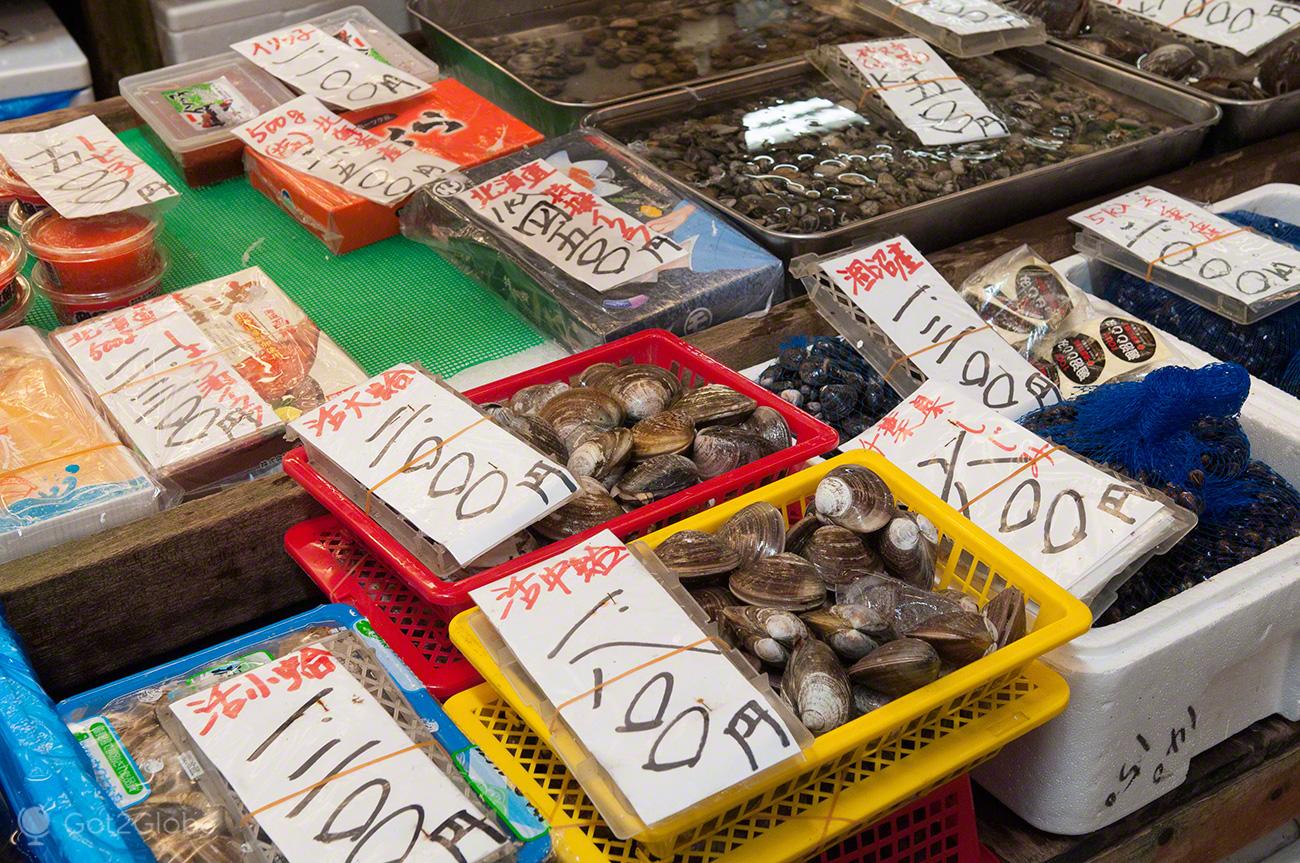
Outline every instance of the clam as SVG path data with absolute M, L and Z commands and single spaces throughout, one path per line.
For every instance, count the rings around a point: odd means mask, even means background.
M 854 662 L 864 657 L 878 646 L 872 638 L 850 626 L 844 619 L 826 609 L 816 609 L 802 614 L 802 621 L 822 640 L 847 662 Z
M 614 496 L 627 501 L 639 503 L 648 503 L 675 493 L 697 483 L 700 478 L 698 468 L 689 458 L 676 454 L 657 456 L 633 465 L 619 480 L 613 491 Z
M 672 373 L 658 366 L 642 364 L 634 364 L 619 367 L 600 376 L 592 385 L 604 390 L 621 402 L 625 407 L 628 417 L 634 421 L 640 421 L 664 411 L 677 399 L 681 390 L 680 382 Z
M 892 628 L 890 619 L 868 605 L 846 604 L 836 604 L 829 607 L 829 611 L 846 622 L 852 628 L 878 639 L 888 637 L 891 632 Z
M 770 503 L 761 501 L 749 505 L 736 512 L 717 532 L 717 537 L 737 552 L 742 566 L 746 566 L 761 558 L 781 553 L 785 548 L 785 521 L 780 510 Z
M 1261 62 L 1258 78 L 1261 86 L 1268 95 L 1278 96 L 1300 89 L 1300 38 L 1293 34 L 1280 40 L 1268 49 L 1266 55 Z
M 851 715 L 852 694 L 848 677 L 831 649 L 817 639 L 807 638 L 796 645 L 788 660 L 781 690 L 792 700 L 801 721 L 813 734 L 821 734 L 832 730 L 848 721 Z
M 818 484 L 815 494 L 815 503 L 818 514 L 823 518 L 842 527 L 862 533 L 870 533 L 884 527 L 895 514 L 893 494 L 883 480 L 871 470 L 857 465 L 842 465 L 829 471 Z
M 569 389 L 569 384 L 562 381 L 557 382 L 532 385 L 518 391 L 508 400 L 508 405 L 515 413 L 530 416 L 535 416 L 544 404 L 555 396 Z
M 724 426 L 711 426 L 700 430 L 695 437 L 692 456 L 700 471 L 701 476 L 709 478 L 716 477 L 768 455 L 766 442 L 754 432 L 736 427 Z
M 895 598 L 893 613 L 893 629 L 900 634 L 906 634 L 931 618 L 944 614 L 964 612 L 962 605 L 945 596 L 900 583 Z
M 787 647 L 775 639 L 767 636 L 762 636 L 746 631 L 736 631 L 735 636 L 736 646 L 767 664 L 781 667 L 786 665 L 790 655 Z
M 1191 47 L 1180 43 L 1169 43 L 1157 47 L 1137 60 L 1136 67 L 1152 74 L 1175 80 L 1203 75 L 1209 68 L 1201 61 Z
M 836 525 L 827 525 L 819 528 L 810 536 L 804 545 L 802 553 L 814 566 L 828 588 L 847 584 L 857 579 L 863 573 L 884 571 L 878 555 L 867 547 L 858 535 L 852 531 Z
M 901 513 L 892 519 L 878 537 L 877 544 L 880 556 L 887 571 L 904 582 L 927 590 L 933 582 L 935 554 L 935 544 L 923 531 L 916 517 L 909 513 Z
M 770 454 L 789 448 L 794 443 L 788 424 L 779 411 L 764 405 L 756 407 L 750 416 L 740 426 L 753 432 L 766 442 Z
M 589 366 L 580 373 L 577 378 L 578 385 L 584 387 L 600 387 L 608 376 L 617 371 L 619 367 L 611 363 L 600 362 Z
M 931 645 L 918 639 L 904 638 L 884 644 L 853 665 L 848 671 L 849 679 L 886 695 L 897 697 L 911 692 L 937 679 L 939 675 L 941 662 L 939 655 Z
M 1027 630 L 1025 595 L 1017 588 L 1006 586 L 985 605 L 984 613 L 997 634 L 996 643 L 998 648 L 1004 647 L 1024 636 Z
M 730 589 L 742 602 L 757 606 L 794 611 L 805 611 L 820 607 L 825 603 L 825 589 L 813 566 L 801 557 L 787 552 L 767 557 L 763 557 L 731 574 L 728 584 Z
M 625 428 L 619 427 L 587 437 L 572 450 L 567 461 L 567 467 L 575 477 L 586 476 L 601 481 L 607 480 L 617 475 L 630 456 L 633 444 L 632 432 Z
M 811 509 L 800 519 L 788 528 L 785 539 L 785 549 L 802 555 L 804 547 L 816 530 L 825 524 L 815 514 Z
M 748 632 L 764 637 L 772 638 L 784 644 L 791 644 L 800 639 L 808 636 L 809 630 L 804 621 L 798 616 L 790 612 L 773 608 L 743 605 L 723 607 L 719 613 L 719 617 L 735 630 Z
M 689 591 L 691 596 L 709 619 L 714 621 L 718 620 L 722 608 L 735 605 L 740 601 L 724 586 L 710 586 Z
M 936 595 L 952 601 L 961 609 L 967 611 L 976 612 L 980 611 L 978 602 L 975 597 L 964 592 L 956 588 L 950 587 L 936 592 Z
M 683 581 L 704 579 L 728 573 L 740 566 L 740 560 L 735 551 L 713 535 L 701 531 L 685 530 L 672 535 L 657 547 L 654 552 L 661 562 Z
M 991 653 L 996 647 L 997 632 L 982 614 L 964 611 L 941 614 L 930 618 L 908 632 L 908 637 L 926 642 L 932 646 L 943 661 L 956 666 L 965 665 Z
M 522 414 L 515 412 L 514 423 L 509 430 L 524 440 L 536 449 L 558 463 L 566 463 L 568 454 L 568 449 L 552 425 L 539 417 L 529 414 Z
M 684 394 L 671 406 L 689 413 L 697 426 L 702 426 L 714 423 L 736 421 L 747 417 L 757 408 L 757 401 L 726 386 L 718 384 L 709 384 Z
M 876 691 L 864 685 L 854 682 L 851 687 L 853 706 L 856 712 L 860 715 L 869 713 L 884 706 L 894 699 L 890 696 Z
M 553 397 L 539 409 L 538 416 L 552 425 L 559 436 L 572 450 L 577 439 L 576 433 L 586 428 L 608 431 L 621 425 L 624 417 L 623 405 L 609 394 L 597 389 L 580 388 L 566 390 Z
M 632 427 L 632 455 L 634 459 L 642 460 L 661 455 L 683 453 L 690 448 L 695 439 L 695 423 L 687 413 L 677 410 L 667 410 L 641 420 Z
M 599 482 L 587 477 L 579 477 L 580 493 L 559 508 L 533 524 L 532 528 L 544 537 L 551 540 L 563 539 L 595 527 L 623 514 L 624 510 L 609 494 Z

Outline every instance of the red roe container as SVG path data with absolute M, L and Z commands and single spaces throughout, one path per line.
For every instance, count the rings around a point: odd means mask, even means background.
M 34 207 L 45 207 L 46 203 L 41 196 L 16 173 L 3 158 L 0 158 L 0 198 L 7 201 L 16 200 Z
M 6 294 L 9 298 L 0 306 L 0 330 L 2 330 L 21 325 L 26 316 L 33 294 L 29 282 L 23 276 L 17 275 L 6 289 Z
M 100 314 L 127 307 L 156 295 L 160 288 L 167 261 L 161 254 L 155 254 L 151 268 L 144 277 L 134 282 L 127 282 L 97 290 L 69 290 L 54 279 L 53 272 L 45 262 L 38 262 L 31 272 L 31 280 L 35 287 L 49 299 L 57 320 L 62 325 L 75 324 Z
M 51 208 L 30 217 L 22 226 L 22 239 L 28 250 L 46 265 L 48 281 L 62 293 L 100 293 L 143 282 L 160 269 L 158 249 L 155 242 L 159 224 L 154 217 L 125 212 L 75 219 L 64 218 Z
M 15 301 L 20 298 L 26 283 L 21 277 L 21 270 L 26 261 L 26 251 L 15 236 L 0 230 L 0 319 L 8 314 Z

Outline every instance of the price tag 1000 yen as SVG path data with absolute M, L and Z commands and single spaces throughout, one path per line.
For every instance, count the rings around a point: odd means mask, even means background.
M 1300 7 L 1284 0 L 1098 0 L 1103 3 L 1153 22 L 1163 27 L 1202 40 L 1229 48 L 1247 56 L 1254 54 L 1300 24 Z

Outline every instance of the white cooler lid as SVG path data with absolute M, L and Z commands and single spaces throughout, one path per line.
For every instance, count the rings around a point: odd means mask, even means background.
M 50 7 L 42 0 L 26 0 L 20 4 L 0 4 L 0 99 L 11 99 L 43 94 L 83 89 L 91 85 L 91 76 L 87 59 Z
M 277 13 L 297 13 L 302 18 L 313 17 L 356 2 L 356 0 L 151 0 L 156 23 L 170 31 L 181 32 L 199 28 L 235 22 L 249 18 Z M 230 41 L 237 41 L 245 36 L 239 36 Z

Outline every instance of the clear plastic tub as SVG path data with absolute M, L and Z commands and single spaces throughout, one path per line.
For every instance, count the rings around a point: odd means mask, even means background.
M 986 55 L 1011 48 L 1046 44 L 1048 34 L 1042 21 L 988 0 L 839 0 L 845 15 L 865 13 L 903 29 L 954 56 L 968 58 Z
M 0 314 L 5 311 L 16 294 L 16 282 L 26 261 L 27 252 L 15 235 L 0 231 Z
M 25 318 L 30 305 L 33 293 L 30 283 L 25 277 L 19 275 L 14 278 L 4 290 L 0 292 L 0 297 L 5 297 L 0 303 L 0 330 L 5 330 L 21 325 Z
M 48 266 L 48 275 L 45 281 L 64 293 L 78 294 L 121 290 L 126 285 L 142 283 L 158 269 L 158 252 L 155 242 L 160 222 L 153 216 L 124 212 L 86 218 L 67 219 L 50 208 L 33 216 L 22 225 L 22 240 L 29 251 Z
M 166 258 L 157 253 L 152 260 L 152 264 L 143 277 L 134 281 L 114 286 L 84 291 L 69 289 L 58 282 L 48 265 L 39 261 L 31 272 L 31 280 L 35 287 L 49 299 L 56 318 L 61 325 L 75 324 L 103 313 L 121 309 L 151 297 L 159 291 L 166 266 Z
M 311 19 L 303 23 L 315 25 L 330 35 L 359 50 L 365 50 L 373 57 L 429 82 L 437 80 L 440 74 L 437 64 L 419 52 L 365 7 L 355 4 Z
M 0 157 L 0 198 L 7 200 L 15 200 L 38 206 L 46 206 L 43 198 L 12 169 L 4 159 Z
M 16 199 L 10 201 L 7 210 L 7 225 L 15 235 L 21 235 L 22 226 L 29 219 L 45 207 L 34 205 Z

